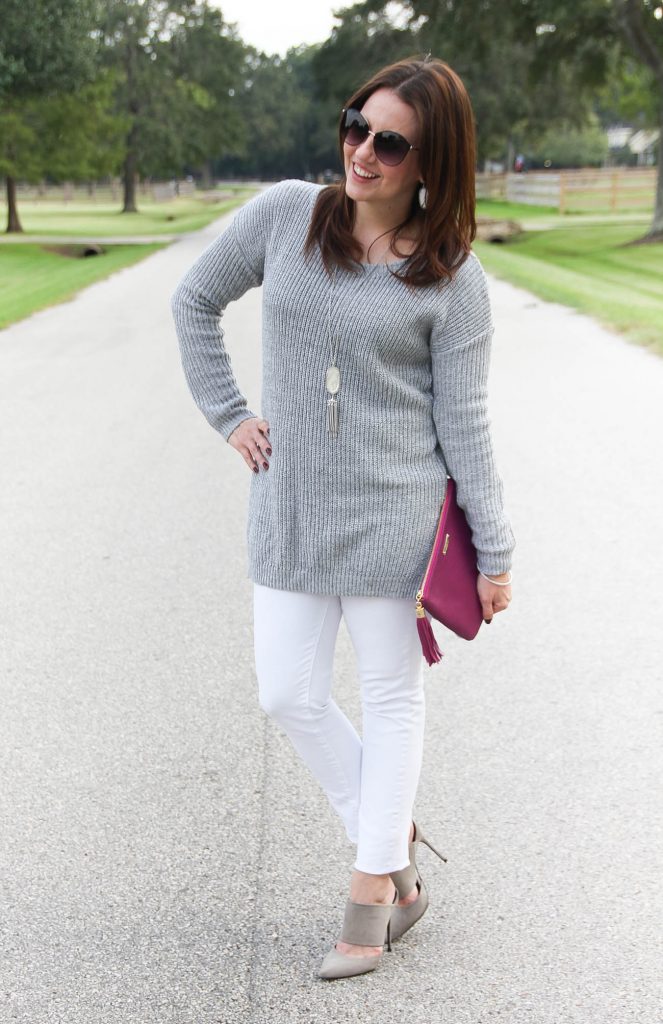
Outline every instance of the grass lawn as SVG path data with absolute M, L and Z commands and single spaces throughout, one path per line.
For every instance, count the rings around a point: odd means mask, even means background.
M 66 203 L 19 201 L 19 217 L 25 234 L 78 236 L 82 237 L 148 235 L 180 233 L 199 229 L 245 201 L 255 189 L 236 189 L 232 198 L 228 197 L 229 188 L 220 194 L 226 197 L 214 202 L 195 197 L 181 198 L 160 202 L 138 199 L 137 204 L 139 212 L 135 214 L 120 213 L 120 203 L 70 202 Z M 0 222 L 6 230 L 6 203 L 0 205 Z
M 520 221 L 524 219 L 539 219 L 547 221 L 553 218 L 561 219 L 556 207 L 550 206 L 537 206 L 526 204 L 495 200 L 487 200 L 479 199 L 476 204 L 476 212 L 478 216 L 486 216 L 494 218 L 507 218 Z
M 75 258 L 48 251 L 36 243 L 0 244 L 0 330 L 36 311 L 71 298 L 82 288 L 109 275 L 119 269 L 137 262 L 168 243 L 157 243 L 146 245 L 109 245 L 103 254 L 84 258 Z
M 553 223 L 538 230 L 534 227 L 502 244 L 475 241 L 473 247 L 488 272 L 530 291 L 543 299 L 567 305 L 594 317 L 605 325 L 617 330 L 630 340 L 648 347 L 663 356 L 663 244 L 628 246 L 628 242 L 639 239 L 648 229 L 650 218 L 627 219 L 606 217 L 600 222 L 583 222 L 582 217 L 574 217 L 572 223 L 559 214 Z M 525 219 L 512 206 L 507 214 L 505 203 L 480 203 L 479 213 Z M 531 207 L 525 216 L 531 221 Z
M 140 244 L 104 244 L 104 254 L 79 259 L 48 250 L 38 243 L 26 241 L 14 242 L 5 234 L 0 245 L 0 330 L 36 311 L 72 298 L 82 288 L 142 259 L 168 243 Z M 243 188 L 224 190 L 218 203 L 196 198 L 179 198 L 163 203 L 139 202 L 139 214 L 119 214 L 116 206 L 90 203 L 48 204 L 24 202 L 19 208 L 24 234 L 102 238 L 107 236 L 156 235 L 198 230 L 245 201 L 256 190 Z M 233 198 L 228 197 L 229 190 L 234 192 Z

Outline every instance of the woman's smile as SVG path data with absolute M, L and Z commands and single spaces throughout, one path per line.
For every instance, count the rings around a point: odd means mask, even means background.
M 352 164 L 353 177 L 357 180 L 361 181 L 374 180 L 380 176 L 370 171 L 354 160 Z

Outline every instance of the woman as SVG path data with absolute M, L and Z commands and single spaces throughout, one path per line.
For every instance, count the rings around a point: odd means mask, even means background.
M 387 945 L 421 918 L 429 900 L 415 861 L 416 842 L 427 842 L 411 818 L 422 759 L 424 704 L 422 653 L 416 627 L 415 600 L 431 550 L 449 471 L 471 528 L 478 555 L 477 586 L 486 622 L 509 604 L 513 534 L 503 508 L 502 482 L 495 467 L 486 408 L 486 383 L 493 326 L 485 273 L 469 245 L 475 236 L 475 135 L 470 101 L 460 79 L 445 62 L 431 58 L 403 60 L 380 71 L 350 97 L 340 117 L 339 137 L 345 175 L 340 185 L 322 186 L 292 179 L 273 185 L 247 203 L 183 278 L 171 301 L 187 380 L 197 405 L 252 469 L 247 536 L 249 573 L 254 585 L 254 640 L 260 705 L 283 728 L 321 786 L 357 849 L 341 937 L 323 960 L 320 977 L 346 977 L 374 969 Z M 260 283 L 263 287 L 263 418 L 251 411 L 235 380 L 218 322 L 225 305 Z M 357 656 L 362 702 L 362 739 L 331 697 L 334 645 L 343 615 Z

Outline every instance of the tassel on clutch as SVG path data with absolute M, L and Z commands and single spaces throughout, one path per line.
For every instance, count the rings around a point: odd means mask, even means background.
M 462 638 L 470 640 L 476 636 L 483 621 L 483 613 L 477 589 L 477 554 L 464 512 L 456 503 L 456 485 L 452 477 L 447 477 L 446 492 L 432 550 L 421 587 L 416 596 L 417 626 L 424 656 L 429 666 L 440 661 L 443 654 L 437 643 L 426 612 Z

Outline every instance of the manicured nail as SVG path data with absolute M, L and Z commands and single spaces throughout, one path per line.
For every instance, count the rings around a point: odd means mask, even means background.
M 269 467 L 269 464 L 267 462 L 263 462 L 263 466 L 266 471 Z
M 268 455 L 271 455 L 272 453 L 272 452 L 271 448 L 269 448 L 266 450 Z
M 259 470 L 257 466 L 253 466 L 253 471 L 258 474 Z

